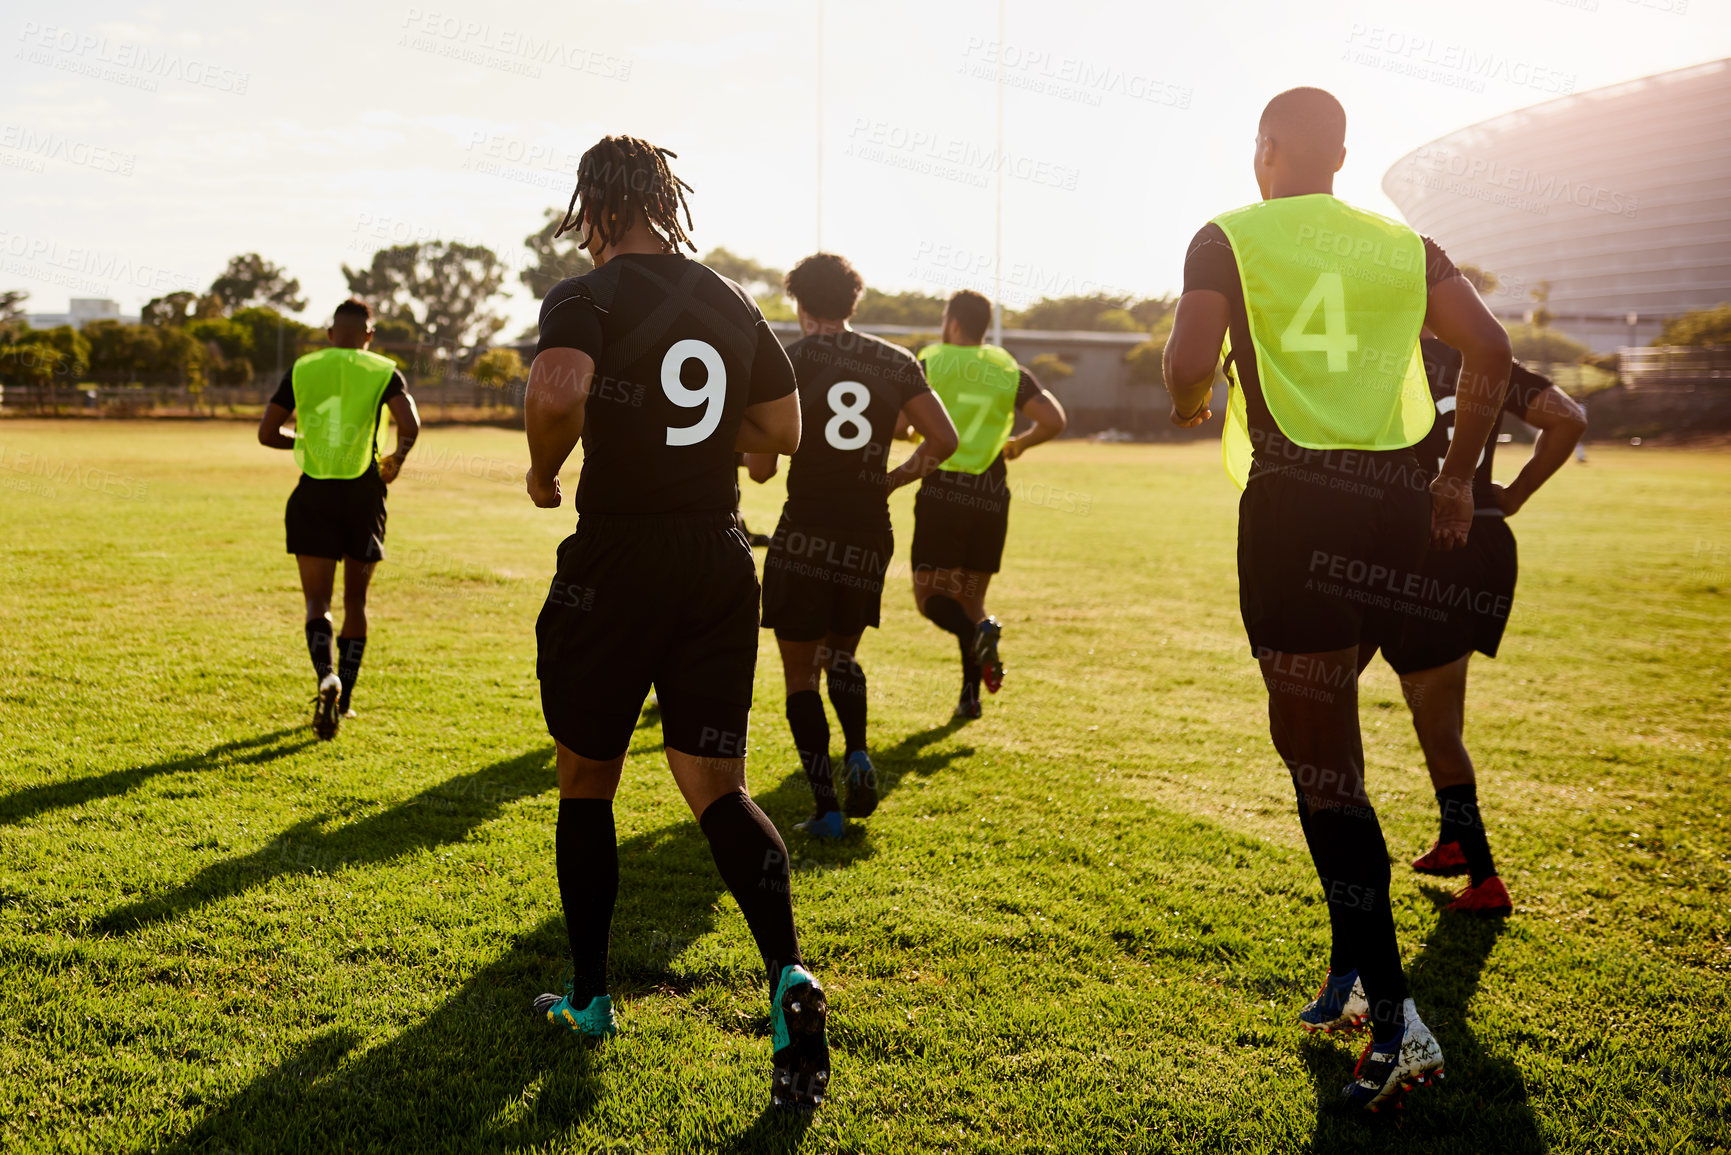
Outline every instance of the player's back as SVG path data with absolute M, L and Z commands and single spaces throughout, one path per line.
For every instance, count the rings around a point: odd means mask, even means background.
M 900 346 L 854 330 L 810 335 L 795 343 L 788 351 L 796 376 L 805 431 L 798 451 L 791 458 L 787 483 L 789 517 L 802 524 L 877 529 L 888 525 L 886 465 L 898 415 L 909 399 L 927 390 L 923 373 L 914 357 Z
M 541 316 L 542 349 L 555 344 L 583 349 L 596 363 L 582 433 L 583 463 L 575 504 L 579 513 L 666 514 L 732 510 L 736 496 L 735 448 L 742 416 L 748 406 L 787 394 L 792 382 L 785 355 L 748 293 L 702 264 L 678 254 L 619 254 L 588 274 L 559 282 L 544 300 Z

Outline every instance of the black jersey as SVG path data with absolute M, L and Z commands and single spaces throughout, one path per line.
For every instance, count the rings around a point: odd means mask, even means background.
M 795 380 L 787 356 L 749 295 L 739 286 L 681 254 L 619 254 L 588 274 L 559 281 L 542 303 L 537 354 L 548 348 L 573 348 L 589 354 L 595 365 L 582 433 L 583 463 L 574 505 L 579 513 L 667 514 L 734 510 L 736 502 L 735 446 L 744 409 L 794 392 Z
M 1437 339 L 1425 338 L 1420 341 L 1426 374 L 1437 412 L 1436 420 L 1430 432 L 1414 447 L 1428 484 L 1438 473 L 1454 436 L 1457 387 L 1463 361 L 1459 351 Z M 1502 410 L 1522 419 L 1552 382 L 1516 363 L 1512 365 Z M 1474 471 L 1473 490 L 1475 510 L 1500 512 L 1492 491 L 1494 455 L 1501 423 L 1500 417 L 1494 424 Z
M 904 348 L 856 330 L 808 336 L 793 344 L 788 351 L 798 383 L 803 424 L 800 449 L 791 457 L 787 480 L 787 516 L 800 525 L 874 530 L 888 527 L 887 459 L 898 415 L 910 399 L 931 392 L 919 362 Z
M 1258 453 L 1263 445 L 1284 441 L 1263 397 L 1249 327 L 1241 277 L 1230 242 L 1220 225 L 1210 222 L 1195 234 L 1185 259 L 1183 292 L 1206 289 L 1222 293 L 1229 303 L 1229 338 L 1232 355 L 1231 372 L 1243 391 L 1249 428 Z M 1427 289 L 1455 276 L 1459 271 L 1447 254 L 1430 237 L 1423 237 Z

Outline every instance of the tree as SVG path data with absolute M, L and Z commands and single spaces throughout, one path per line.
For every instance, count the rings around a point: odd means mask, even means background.
M 1140 385 L 1160 386 L 1164 384 L 1163 369 L 1164 350 L 1171 332 L 1175 312 L 1168 310 L 1157 322 L 1153 328 L 1150 338 L 1134 347 L 1125 354 L 1132 383 Z
M 94 380 L 115 384 L 131 383 L 139 379 L 143 367 L 159 360 L 162 330 L 151 325 L 123 323 L 109 318 L 87 322 L 81 331 L 90 345 L 89 372 Z
M 770 294 L 780 295 L 785 274 L 781 270 L 733 253 L 724 247 L 717 246 L 701 257 L 701 262 L 720 275 L 736 282 L 755 298 Z
M 299 279 L 290 279 L 283 268 L 264 259 L 256 252 L 231 257 L 224 272 L 216 278 L 210 286 L 209 295 L 220 299 L 226 309 L 232 311 L 256 304 L 269 305 L 297 313 L 306 307 L 307 300 L 301 296 Z
M 1471 283 L 1481 296 L 1489 296 L 1497 291 L 1500 285 L 1500 281 L 1496 274 L 1470 263 L 1462 263 L 1456 267 L 1461 275 Z
M 355 271 L 344 264 L 341 269 L 353 294 L 372 303 L 381 316 L 408 322 L 449 359 L 461 348 L 482 344 L 504 325 L 504 319 L 486 309 L 501 288 L 505 267 L 496 254 L 484 246 L 445 241 L 432 241 L 391 247 L 377 251 L 369 267 Z
M 76 384 L 88 367 L 91 350 L 88 340 L 68 324 L 51 329 L 32 329 L 19 334 L 15 340 L 0 349 L 0 380 L 29 385 Z
M 1551 289 L 1551 282 L 1541 279 L 1529 293 L 1536 306 L 1530 313 L 1530 322 L 1536 329 L 1547 329 L 1556 316 L 1547 307 Z
M 280 363 L 286 369 L 301 353 L 318 332 L 315 328 L 284 316 L 275 309 L 264 306 L 254 306 L 237 310 L 229 320 L 249 333 L 251 344 L 249 358 L 256 373 L 274 372 L 279 363 L 279 334 L 280 338 Z
M 200 295 L 183 289 L 148 301 L 141 311 L 141 322 L 161 327 L 179 327 L 197 319 L 213 318 L 223 316 L 223 305 L 221 299 L 210 294 Z
M 592 270 L 593 262 L 578 246 L 574 231 L 556 240 L 553 235 L 565 213 L 555 208 L 546 210 L 547 221 L 542 228 L 523 240 L 535 260 L 535 266 L 520 271 L 519 278 L 537 300 L 542 299 L 555 284 L 568 277 L 582 275 Z
M 914 291 L 887 294 L 868 286 L 864 289 L 852 320 L 861 324 L 892 324 L 914 326 L 929 326 L 935 330 L 940 325 L 946 299 Z
M 1054 353 L 1042 353 L 1033 359 L 1029 367 L 1041 382 L 1049 385 L 1064 381 L 1073 375 L 1075 371 L 1074 367 Z
M 1130 298 L 1106 294 L 1045 298 L 1014 314 L 1012 319 L 1015 327 L 1025 329 L 1062 330 L 1096 330 L 1134 332 L 1144 327 L 1129 310 Z
M 495 347 L 479 356 L 470 369 L 470 374 L 477 383 L 490 390 L 503 391 L 513 382 L 526 379 L 527 371 L 517 350 L 507 347 Z
M 1518 360 L 1554 363 L 1576 363 L 1592 352 L 1587 346 L 1555 330 L 1535 324 L 1510 323 L 1505 326 L 1510 335 L 1513 354 Z
M 28 291 L 18 290 L 0 291 L 0 345 L 7 344 L 9 335 L 15 331 L 21 332 L 29 327 L 23 306 L 29 295 Z
M 1721 304 L 1713 308 L 1690 311 L 1665 322 L 1656 345 L 1705 346 L 1731 344 L 1731 304 Z
M 192 321 L 185 328 L 189 336 L 205 345 L 211 379 L 218 384 L 245 384 L 252 379 L 253 335 L 251 329 L 228 318 L 209 318 Z

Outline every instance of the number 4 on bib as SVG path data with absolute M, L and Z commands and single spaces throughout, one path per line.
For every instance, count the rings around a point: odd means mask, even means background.
M 1280 338 L 1282 352 L 1321 352 L 1326 354 L 1328 373 L 1346 372 L 1349 367 L 1349 354 L 1359 349 L 1359 338 L 1346 330 L 1346 310 L 1343 280 L 1339 273 L 1328 272 L 1321 274 Z M 1307 332 L 1320 306 L 1323 313 L 1323 333 Z

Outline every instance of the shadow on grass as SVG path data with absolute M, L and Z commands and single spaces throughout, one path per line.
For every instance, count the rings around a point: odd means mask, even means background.
M 567 953 L 564 919 L 556 914 L 520 936 L 429 1016 L 350 1062 L 344 1059 L 365 1041 L 353 1029 L 328 1030 L 301 1046 L 292 1057 L 244 1087 L 169 1150 L 251 1152 L 389 1149 L 431 1152 L 534 1148 L 561 1149 L 564 1134 L 592 1113 L 611 1080 L 613 1043 L 594 1044 L 551 1027 L 531 1010 L 534 995 L 557 987 Z M 678 968 L 678 955 L 713 929 L 723 886 L 696 821 L 687 818 L 620 844 L 621 889 L 613 930 L 609 986 L 622 1000 L 624 1030 L 632 1031 L 631 994 L 678 993 L 734 978 Z M 766 1109 L 727 1146 L 738 1151 L 787 1151 L 797 1147 L 810 1119 Z M 764 1036 L 753 1063 L 762 1069 L 761 1094 L 767 1103 L 770 1066 L 766 986 L 754 958 L 750 979 L 762 993 L 765 1013 L 741 1024 L 721 1023 L 719 1028 Z M 767 800 L 784 806 L 793 784 L 782 784 Z M 502 764 L 544 766 L 545 752 Z M 551 852 L 545 863 L 547 888 L 555 887 Z M 615 1136 L 626 1150 L 637 1137 Z
M 551 747 L 529 752 L 439 784 L 380 814 L 328 830 L 323 816 L 301 821 L 255 852 L 210 864 L 175 889 L 117 907 L 92 925 L 97 934 L 123 934 L 151 924 L 176 918 L 204 905 L 262 886 L 279 875 L 315 871 L 332 873 L 352 867 L 385 862 L 418 850 L 461 840 L 482 824 L 497 816 L 507 803 L 555 789 Z
M 0 799 L 0 825 L 15 825 L 46 812 L 126 793 L 160 775 L 213 769 L 217 767 L 257 765 L 296 753 L 314 742 L 305 726 L 295 726 L 255 737 L 220 744 L 200 754 L 190 754 L 104 774 L 26 787 Z
M 1340 1089 L 1350 1080 L 1358 1052 L 1367 1036 L 1358 1039 L 1351 1054 L 1322 1040 L 1307 1039 L 1303 1053 L 1316 1085 L 1318 1112 L 1312 1150 L 1383 1149 L 1405 1123 L 1422 1126 L 1424 1138 L 1445 1148 L 1457 1143 L 1460 1150 L 1542 1151 L 1547 1148 L 1533 1115 L 1523 1078 L 1513 1061 L 1490 1055 L 1478 1041 L 1470 1023 L 1469 1004 L 1506 921 L 1438 910 L 1438 919 L 1420 952 L 1407 967 L 1408 987 L 1423 1019 L 1439 1040 L 1444 1054 L 1444 1083 L 1415 1091 L 1405 1109 L 1366 1119 L 1345 1114 L 1336 1105 Z M 1440 888 L 1426 887 L 1425 894 L 1440 908 L 1452 895 Z

